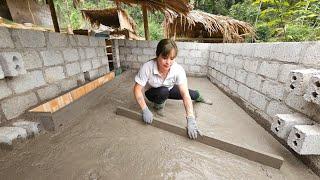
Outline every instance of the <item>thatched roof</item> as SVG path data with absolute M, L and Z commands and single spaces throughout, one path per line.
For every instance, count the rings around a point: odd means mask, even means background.
M 94 10 L 81 10 L 82 13 L 85 19 L 87 19 L 93 25 L 99 25 L 100 23 L 106 26 L 121 30 L 123 29 L 127 29 L 135 33 L 137 32 L 136 24 L 131 16 L 129 16 L 127 12 L 125 10 L 114 8 L 108 8 L 110 9 Z
M 190 11 L 192 10 L 192 6 L 189 4 L 189 0 L 112 0 L 115 1 L 117 4 L 121 2 L 129 5 L 133 5 L 137 4 L 146 6 L 147 9 L 153 11 L 160 11 L 170 15 L 175 13 L 180 14 L 186 14 Z
M 215 39 L 217 43 L 219 41 L 226 42 L 240 42 L 244 41 L 245 36 L 255 37 L 254 28 L 248 23 L 230 18 L 225 16 L 215 15 L 200 11 L 196 10 L 193 10 L 185 16 L 183 15 L 178 15 L 172 18 L 166 18 L 164 22 L 165 30 L 165 36 L 168 37 L 198 38 L 202 38 L 210 40 L 210 38 Z

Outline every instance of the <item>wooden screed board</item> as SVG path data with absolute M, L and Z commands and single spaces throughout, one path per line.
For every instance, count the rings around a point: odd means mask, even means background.
M 256 162 L 278 169 L 280 169 L 282 165 L 284 160 L 282 157 L 268 153 L 259 151 L 233 143 L 220 140 L 213 137 L 210 137 L 204 134 L 195 139 L 199 142 L 219 149 L 247 159 Z M 151 125 L 158 128 L 168 131 L 175 134 L 183 136 L 188 137 L 186 128 L 178 125 L 174 125 L 154 117 L 153 121 Z M 125 117 L 139 121 L 142 121 L 142 117 L 141 113 L 136 112 L 122 107 L 118 107 L 116 111 L 117 115 L 125 116 Z

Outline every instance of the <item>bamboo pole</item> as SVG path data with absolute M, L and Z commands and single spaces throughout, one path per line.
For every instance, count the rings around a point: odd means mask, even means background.
M 145 33 L 145 38 L 146 40 L 150 40 L 149 30 L 148 26 L 148 22 L 147 9 L 145 5 L 143 4 L 145 3 L 141 4 L 143 12 L 144 29 Z
M 57 18 L 55 9 L 53 0 L 48 0 L 48 2 L 50 10 L 53 23 L 55 31 L 56 32 L 60 32 L 59 26 Z

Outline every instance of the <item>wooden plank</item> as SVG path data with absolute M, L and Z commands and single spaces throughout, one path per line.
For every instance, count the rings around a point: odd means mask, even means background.
M 282 165 L 284 160 L 282 157 L 272 154 L 260 151 L 229 142 L 220 140 L 206 135 L 200 135 L 196 140 L 196 141 L 219 149 L 247 159 L 256 162 L 278 169 L 280 169 Z M 186 128 L 181 126 L 172 124 L 168 122 L 165 122 L 155 117 L 154 117 L 153 121 L 151 125 L 158 128 L 168 131 L 181 136 L 188 137 Z M 118 107 L 115 114 L 139 121 L 142 121 L 142 117 L 141 113 L 136 112 L 122 107 Z
M 176 40 L 182 40 L 197 41 L 201 40 L 214 41 L 221 41 L 224 39 L 222 38 L 196 38 L 182 37 L 177 37 Z

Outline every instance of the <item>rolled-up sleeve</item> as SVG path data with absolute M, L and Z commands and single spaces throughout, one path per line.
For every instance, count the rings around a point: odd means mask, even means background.
M 148 80 L 148 72 L 147 72 L 148 70 L 146 64 L 143 64 L 140 68 L 140 69 L 136 76 L 135 77 L 135 82 L 142 86 L 145 86 L 147 84 Z

